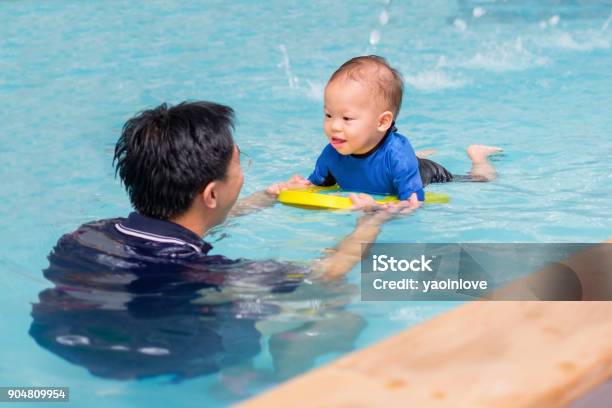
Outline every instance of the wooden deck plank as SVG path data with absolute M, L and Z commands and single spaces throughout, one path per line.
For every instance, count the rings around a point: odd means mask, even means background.
M 563 407 L 612 376 L 612 302 L 473 302 L 361 351 L 353 353 L 328 366 L 304 375 L 241 405 L 246 408 L 283 406 L 300 407 L 371 407 L 375 406 L 462 407 Z
M 241 408 L 276 407 L 430 407 L 564 407 L 612 377 L 612 302 L 600 301 L 574 302 L 501 301 L 497 302 L 472 302 L 412 328 L 363 350 L 355 352 L 329 365 L 306 374 L 242 404 Z M 612 253 L 610 244 L 592 248 L 565 261 L 580 277 L 584 299 L 611 299 L 612 283 Z M 511 289 L 520 292 L 529 286 L 518 280 Z M 546 274 L 540 274 L 537 279 L 546 278 Z

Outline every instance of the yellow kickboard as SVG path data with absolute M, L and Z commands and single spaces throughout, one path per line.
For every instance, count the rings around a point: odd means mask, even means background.
M 278 196 L 278 201 L 284 204 L 289 205 L 307 208 L 320 209 L 350 209 L 353 205 L 350 198 L 336 195 L 318 193 L 318 191 L 340 190 L 336 185 L 331 187 L 316 187 L 305 190 L 284 190 Z M 430 204 L 442 204 L 450 202 L 450 197 L 445 194 L 425 192 L 425 203 Z M 380 200 L 375 200 L 380 204 L 399 200 L 394 196 L 388 196 Z

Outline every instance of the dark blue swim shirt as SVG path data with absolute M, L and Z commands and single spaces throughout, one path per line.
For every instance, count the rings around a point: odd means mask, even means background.
M 363 154 L 341 155 L 330 143 L 326 146 L 317 160 L 315 168 L 308 180 L 317 186 L 330 186 L 337 183 L 343 190 L 382 195 L 395 195 L 401 200 L 406 200 L 415 192 L 420 201 L 424 200 L 423 186 L 419 170 L 419 164 L 415 152 L 408 139 L 399 133 L 393 125 L 390 130 L 376 147 L 369 152 Z
M 70 362 L 85 367 L 94 375 L 106 378 L 127 379 L 167 376 L 176 381 L 216 372 L 225 367 L 247 363 L 261 351 L 260 334 L 255 325 L 258 321 L 280 313 L 279 305 L 266 300 L 274 293 L 292 292 L 303 281 L 308 269 L 292 263 L 269 260 L 230 259 L 223 256 L 210 254 L 212 247 L 196 234 L 178 224 L 133 213 L 127 218 L 117 218 L 88 223 L 61 238 L 49 256 L 49 264 L 43 275 L 55 285 L 39 293 L 39 301 L 32 306 L 32 322 L 29 333 L 39 345 Z

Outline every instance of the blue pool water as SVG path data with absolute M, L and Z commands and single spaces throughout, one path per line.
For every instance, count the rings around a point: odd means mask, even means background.
M 296 305 L 283 299 L 287 310 L 269 324 L 283 328 L 278 335 L 261 337 L 259 354 L 240 366 L 176 383 L 163 376 L 140 381 L 102 379 L 38 346 L 29 335 L 31 306 L 49 285 L 40 271 L 48 265 L 46 257 L 59 237 L 86 221 L 127 214 L 131 208 L 111 166 L 112 152 L 123 122 L 138 110 L 164 102 L 203 98 L 234 106 L 240 119 L 235 137 L 253 161 L 246 171 L 245 195 L 296 173 L 307 175 L 325 142 L 322 131 L 322 90 L 330 73 L 348 58 L 365 53 L 382 54 L 404 74 L 408 92 L 397 125 L 417 149 L 437 148 L 435 159 L 457 173 L 469 170 L 464 148 L 472 142 L 502 146 L 506 153 L 495 161 L 500 177 L 493 183 L 457 183 L 430 188 L 453 196 L 451 204 L 425 207 L 412 216 L 385 224 L 380 242 L 597 242 L 612 236 L 612 114 L 612 52 L 612 2 L 541 1 L 328 2 L 172 1 L 22 1 L 0 2 L 0 179 L 3 185 L 0 207 L 0 284 L 3 291 L 0 318 L 0 385 L 69 385 L 74 406 L 197 406 L 228 405 L 292 376 L 374 342 L 455 306 L 448 303 L 360 302 L 356 286 L 359 282 L 357 267 L 346 282 L 323 293 L 308 294 Z M 352 229 L 357 216 L 276 206 L 265 211 L 232 221 L 209 237 L 217 252 L 233 257 L 306 261 L 315 257 Z

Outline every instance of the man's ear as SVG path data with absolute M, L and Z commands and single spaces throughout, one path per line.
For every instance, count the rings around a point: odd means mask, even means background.
M 394 114 L 390 111 L 386 111 L 379 115 L 378 120 L 378 130 L 382 132 L 386 132 L 391 126 L 393 122 L 394 118 Z
M 208 208 L 217 208 L 217 183 L 214 181 L 208 184 L 200 194 L 204 205 Z

